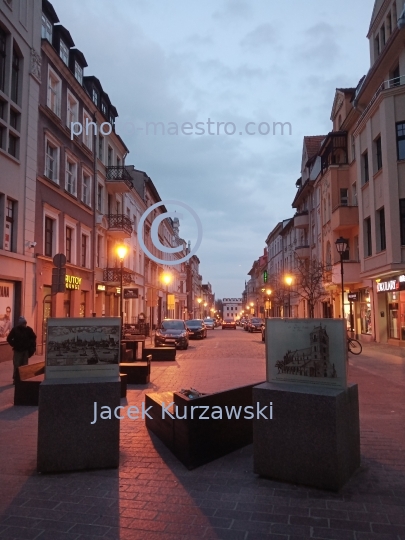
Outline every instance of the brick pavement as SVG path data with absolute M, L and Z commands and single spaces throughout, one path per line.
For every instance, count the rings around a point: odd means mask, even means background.
M 210 539 L 253 540 L 265 538 L 276 540 L 299 540 L 305 538 L 348 540 L 405 540 L 405 361 L 400 350 L 368 344 L 360 357 L 350 357 L 350 380 L 359 384 L 361 424 L 362 467 L 341 492 L 336 494 L 259 478 L 252 473 L 252 449 L 251 445 L 193 471 L 186 470 L 156 438 L 148 433 L 142 421 L 123 420 L 121 426 L 121 463 L 119 469 L 67 474 L 39 475 L 35 472 L 37 407 L 12 407 L 13 387 L 9 384 L 11 363 L 0 363 L 0 538 L 43 540 L 138 539 Z M 188 351 L 178 352 L 176 363 L 152 363 L 152 383 L 148 389 L 132 386 L 128 393 L 128 405 L 138 405 L 143 401 L 145 392 L 169 390 L 192 386 L 207 392 L 264 380 L 264 347 L 258 334 L 251 334 L 238 330 L 211 331 L 207 340 L 192 343 Z

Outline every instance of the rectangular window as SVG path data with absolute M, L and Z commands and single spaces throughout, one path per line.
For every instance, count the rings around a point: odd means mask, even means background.
M 3 248 L 8 251 L 13 251 L 14 237 L 14 229 L 15 207 L 16 203 L 11 199 L 7 198 L 6 203 L 6 216 L 4 237 L 4 241 Z
M 399 66 L 398 64 L 390 74 L 390 87 L 395 87 L 400 85 L 400 71 Z
M 52 42 L 52 25 L 51 23 L 46 16 L 42 13 L 42 19 L 41 38 L 43 39 L 47 39 L 51 44 Z
M 120 157 L 117 156 L 116 160 L 117 164 L 117 167 L 120 167 L 121 165 L 121 161 Z
M 108 147 L 107 165 L 109 167 L 111 167 L 112 166 L 113 152 L 111 147 L 109 145 Z
M 348 206 L 348 189 L 346 188 L 341 188 L 340 191 L 340 205 L 343 206 Z
M 60 40 L 60 57 L 65 64 L 68 65 L 69 63 L 69 50 L 67 46 L 63 41 L 64 40 Z
M 48 84 L 47 105 L 59 118 L 61 114 L 60 109 L 61 81 L 53 70 L 49 69 L 48 78 Z
M 91 177 L 85 173 L 83 173 L 82 184 L 82 202 L 88 206 L 91 206 L 90 202 L 91 186 Z
M 20 131 L 20 123 L 21 115 L 17 112 L 11 109 L 10 110 L 10 126 L 17 131 Z
M 47 140 L 46 141 L 46 145 L 45 168 L 45 176 L 54 181 L 57 182 L 58 169 L 57 165 L 58 161 L 58 149 Z
M 371 218 L 366 218 L 364 221 L 364 248 L 365 256 L 368 257 L 372 255 L 372 245 L 371 224 Z
M 99 99 L 99 95 L 96 89 L 93 88 L 92 94 L 92 98 L 93 102 L 97 107 L 98 105 Z
M 100 134 L 99 133 L 98 144 L 98 158 L 102 161 L 103 161 L 104 153 L 104 139 L 102 135 Z
M 102 213 L 103 205 L 103 189 L 102 185 L 98 184 L 97 191 L 97 210 L 101 213 Z
M 19 98 L 19 68 L 20 60 L 15 50 L 13 50 L 12 65 L 11 91 L 11 100 L 18 104 Z
M 15 136 L 10 133 L 9 136 L 9 142 L 8 153 L 14 157 L 18 159 L 19 143 L 19 138 Z
M 66 261 L 69 263 L 73 262 L 72 261 L 72 240 L 73 232 L 72 228 L 68 227 L 66 227 Z
M 379 171 L 382 167 L 382 154 L 381 137 L 379 136 L 375 141 L 375 145 L 376 165 L 376 171 Z
M 96 265 L 99 269 L 101 266 L 101 257 L 102 243 L 103 237 L 100 235 L 98 235 L 97 238 L 96 261 Z
M 359 238 L 360 237 L 356 236 L 354 238 L 354 251 L 355 261 L 359 262 L 360 260 L 359 243 Z
M 6 145 L 6 128 L 4 127 L 0 124 L 0 148 L 4 150 Z
M 83 83 L 83 68 L 77 63 L 79 62 L 75 62 L 75 77 L 78 82 L 82 85 Z
M 75 196 L 77 195 L 77 164 L 68 158 L 66 160 L 65 183 L 65 187 L 66 191 Z
M 6 38 L 7 36 L 5 32 L 0 27 L 0 90 L 4 92 L 5 88 L 5 79 L 6 59 Z
M 404 160 L 405 158 L 405 122 L 400 122 L 396 124 L 396 128 L 397 150 L 397 156 L 398 160 Z
M 401 245 L 405 245 L 405 199 L 401 199 L 399 200 L 400 206 L 400 229 Z
M 90 115 L 85 112 L 83 112 L 83 141 L 86 146 L 91 150 L 92 150 L 93 129 L 97 128 L 96 127 L 92 121 Z
M 385 26 L 383 25 L 380 30 L 381 46 L 381 47 L 385 47 L 384 46 L 386 42 Z
M 82 234 L 81 253 L 81 265 L 82 267 L 86 267 L 87 255 L 87 251 L 88 239 L 87 235 L 83 234 Z
M 381 208 L 381 209 L 377 211 L 377 215 L 378 235 L 378 244 L 379 251 L 384 251 L 386 248 L 386 240 L 385 219 L 385 212 L 384 208 Z
M 49 217 L 45 217 L 45 237 L 44 254 L 45 256 L 52 257 L 53 253 L 53 248 L 54 226 L 54 221 L 53 219 Z
M 78 102 L 70 92 L 68 90 L 67 95 L 67 112 L 66 125 L 70 128 L 71 128 L 71 124 L 75 122 L 78 122 L 78 117 L 79 107 Z
M 357 184 L 356 182 L 352 184 L 352 206 L 358 206 L 357 193 Z
M 375 52 L 375 56 L 378 57 L 380 53 L 380 39 L 379 35 L 377 35 L 374 41 Z
M 369 182 L 369 173 L 368 156 L 368 152 L 366 151 L 362 156 L 362 174 L 363 176 L 362 181 L 363 185 Z

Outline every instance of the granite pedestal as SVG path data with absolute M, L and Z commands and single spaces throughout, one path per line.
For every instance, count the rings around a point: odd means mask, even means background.
M 267 382 L 253 388 L 253 404 L 260 403 L 261 407 L 272 403 L 272 419 L 253 419 L 253 430 L 254 473 L 280 481 L 305 485 L 338 492 L 349 479 L 360 465 L 360 441 L 358 387 L 354 384 L 348 385 L 347 389 L 321 387 L 282 383 L 271 383 Z M 269 406 L 264 412 L 265 416 L 269 417 Z
M 117 468 L 119 464 L 119 444 L 120 422 L 114 415 L 114 409 L 120 405 L 121 386 L 120 377 L 103 378 L 97 379 L 46 379 L 40 386 L 39 393 L 37 470 L 44 473 L 109 468 Z M 100 413 L 103 406 L 108 406 L 111 411 L 111 419 L 100 419 Z M 93 425 L 94 417 L 94 402 L 97 402 L 97 420 Z

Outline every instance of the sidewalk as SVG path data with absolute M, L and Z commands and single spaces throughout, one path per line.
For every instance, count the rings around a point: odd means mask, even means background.
M 48 475 L 39 475 L 35 472 L 37 407 L 12 407 L 11 362 L 0 364 L 0 504 L 0 538 L 23 538 L 35 540 L 85 540 L 96 539 L 171 540 L 203 538 L 233 540 L 297 540 L 307 538 L 339 540 L 405 540 L 405 361 L 399 351 L 391 352 L 372 343 L 365 346 L 361 357 L 349 356 L 349 379 L 359 384 L 362 464 L 360 469 L 339 494 L 262 479 L 252 473 L 252 445 L 193 471 L 186 470 L 158 439 L 148 433 L 142 421 L 123 420 L 121 426 L 121 462 L 118 470 Z M 140 404 L 146 392 L 180 387 L 192 374 L 205 378 L 213 388 L 225 380 L 245 384 L 263 379 L 263 347 L 258 338 L 248 336 L 245 340 L 250 354 L 248 363 L 231 350 L 204 343 L 191 354 L 178 354 L 176 363 L 154 364 L 150 388 L 130 387 L 127 404 Z M 212 380 L 213 366 L 218 366 L 220 383 Z M 242 357 L 244 345 L 236 344 Z M 211 362 L 212 351 L 219 351 Z

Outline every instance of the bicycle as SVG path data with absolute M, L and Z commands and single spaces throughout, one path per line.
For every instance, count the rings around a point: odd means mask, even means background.
M 362 350 L 362 346 L 360 342 L 357 340 L 350 337 L 347 338 L 348 350 L 349 352 L 355 355 L 357 355 L 361 354 Z

